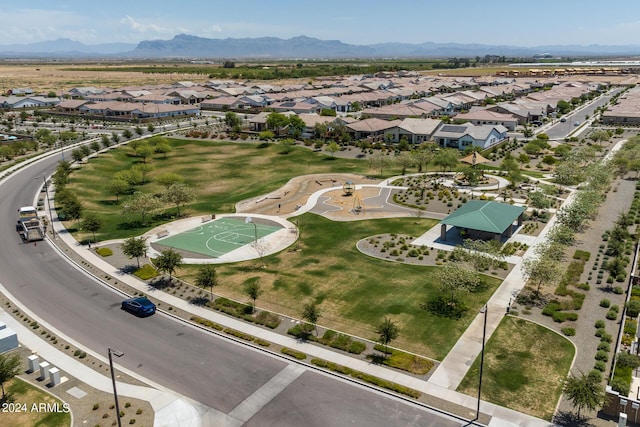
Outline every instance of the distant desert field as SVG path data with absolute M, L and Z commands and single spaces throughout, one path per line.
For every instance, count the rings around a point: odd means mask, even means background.
M 196 83 L 208 81 L 208 77 L 204 74 L 178 73 L 157 74 L 125 71 L 119 71 L 119 68 L 132 66 L 137 64 L 112 65 L 96 63 L 74 64 L 70 63 L 42 64 L 44 63 L 14 64 L 5 62 L 0 64 L 0 91 L 4 93 L 11 88 L 28 87 L 37 92 L 55 91 L 56 93 L 76 87 L 83 86 L 88 86 L 118 88 L 128 86 L 169 84 L 184 80 L 192 81 Z M 108 66 L 110 71 L 81 71 L 82 68 Z

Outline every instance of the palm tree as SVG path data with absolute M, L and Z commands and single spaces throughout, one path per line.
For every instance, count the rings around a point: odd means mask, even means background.
M 257 298 L 262 294 L 262 290 L 258 281 L 258 277 L 254 279 L 247 282 L 244 289 L 246 294 L 253 300 L 252 312 L 255 311 L 255 307 Z
M 379 343 L 385 346 L 385 357 L 388 353 L 388 344 L 392 341 L 397 338 L 399 332 L 396 324 L 389 318 L 385 317 L 383 321 L 377 326 L 376 331 L 379 337 L 378 340 Z
M 307 321 L 313 325 L 317 336 L 318 334 L 317 326 L 317 322 L 320 316 L 321 316 L 321 312 L 318 306 L 315 302 L 313 302 L 304 305 L 303 309 L 302 318 Z

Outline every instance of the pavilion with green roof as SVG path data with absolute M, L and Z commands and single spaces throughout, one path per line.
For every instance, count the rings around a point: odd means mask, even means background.
M 523 214 L 526 208 L 521 206 L 515 206 L 508 204 L 490 201 L 470 200 L 440 222 L 441 226 L 441 240 L 446 241 L 447 226 L 453 226 L 459 228 L 467 237 L 472 238 L 486 240 L 490 239 L 501 240 L 503 236 L 509 238 L 513 232 L 513 224 L 517 219 L 517 225 L 521 227 L 523 220 Z

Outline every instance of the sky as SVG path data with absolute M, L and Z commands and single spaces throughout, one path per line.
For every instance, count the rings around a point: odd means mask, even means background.
M 210 38 L 232 38 L 277 37 L 285 39 L 302 35 L 325 40 L 335 40 L 358 45 L 388 42 L 419 43 L 428 42 L 449 43 L 470 43 L 527 46 L 578 44 L 623 45 L 640 44 L 640 0 L 619 0 L 607 2 L 600 0 L 459 0 L 455 1 L 429 0 L 328 0 L 318 1 L 296 0 L 136 0 L 83 1 L 71 0 L 0 0 L 0 14 L 2 21 L 0 44 L 22 44 L 66 38 L 88 44 L 120 42 L 135 44 L 143 40 L 168 40 L 181 33 Z

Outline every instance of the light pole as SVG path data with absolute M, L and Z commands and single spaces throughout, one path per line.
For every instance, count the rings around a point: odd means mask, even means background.
M 119 405 L 116 388 L 116 384 L 114 371 L 112 358 L 112 354 L 116 356 L 116 357 L 120 357 L 124 355 L 124 353 L 120 351 L 108 348 L 108 355 L 110 367 L 112 381 L 114 394 L 116 414 L 117 419 L 118 427 L 121 427 L 120 410 Z
M 480 312 L 484 314 L 483 324 L 483 328 L 482 345 L 480 366 L 479 375 L 478 396 L 477 403 L 477 407 L 476 420 L 479 419 L 480 411 L 481 396 L 482 380 L 484 360 L 486 334 L 487 318 L 488 308 L 486 304 Z
M 49 212 L 49 221 L 51 228 L 52 236 L 55 240 L 55 230 L 53 224 L 53 219 L 51 206 L 51 202 L 49 197 L 47 181 L 46 182 L 46 178 L 43 174 L 42 178 L 45 191 L 45 193 L 47 200 L 47 204 Z M 39 177 L 34 178 L 39 180 Z
M 248 216 L 250 217 L 246 217 L 245 222 L 246 223 L 248 224 L 249 223 L 253 224 L 254 228 L 254 240 L 257 244 L 257 226 L 255 222 L 253 222 L 252 217 Z

